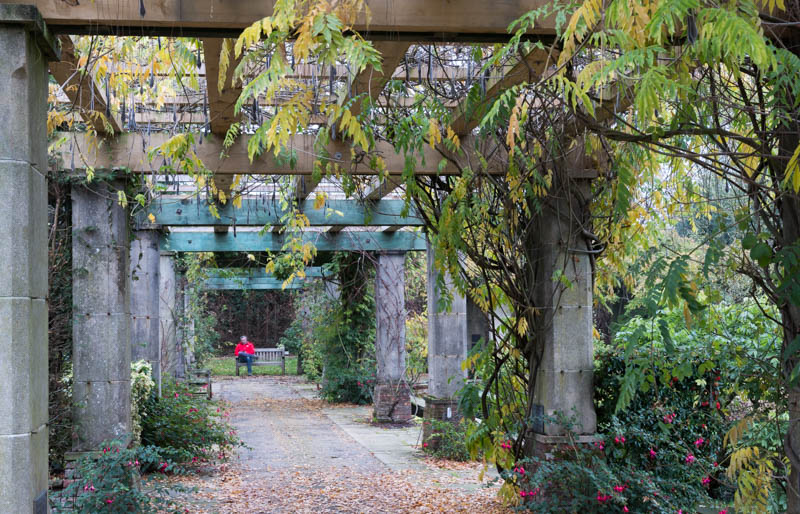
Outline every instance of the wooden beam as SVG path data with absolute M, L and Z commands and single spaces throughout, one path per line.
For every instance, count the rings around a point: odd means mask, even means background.
M 504 77 L 487 89 L 483 102 L 471 109 L 467 108 L 466 99 L 456 109 L 454 113 L 454 120 L 451 127 L 457 135 L 462 136 L 469 134 L 478 125 L 492 103 L 501 94 L 508 89 L 523 82 L 531 82 L 539 79 L 544 73 L 547 66 L 553 65 L 558 56 L 557 52 L 548 50 L 536 49 L 531 52 L 511 69 Z
M 221 158 L 222 140 L 212 134 L 204 138 L 203 144 L 196 145 L 194 151 L 208 169 L 218 174 L 293 175 L 311 175 L 314 171 L 315 162 L 320 161 L 323 165 L 334 164 L 341 166 L 345 172 L 357 175 L 376 175 L 379 171 L 369 167 L 368 158 L 355 163 L 351 159 L 351 144 L 340 141 L 333 141 L 327 146 L 328 158 L 322 159 L 315 154 L 314 135 L 300 135 L 293 138 L 289 148 L 296 151 L 297 161 L 294 167 L 268 152 L 250 163 L 247 152 L 247 136 L 240 137 L 228 151 L 228 158 Z M 65 143 L 60 145 L 54 169 L 61 170 L 70 169 L 74 154 L 75 168 L 83 170 L 90 166 L 97 170 L 125 169 L 137 173 L 157 173 L 165 158 L 157 155 L 151 163 L 148 157 L 148 150 L 165 143 L 170 137 L 167 133 L 155 133 L 150 135 L 135 133 L 124 133 L 109 141 L 92 141 L 86 134 L 68 132 L 55 134 L 55 141 L 65 137 Z M 448 175 L 459 174 L 458 167 L 448 164 L 439 171 L 441 154 L 426 144 L 422 149 L 425 165 L 419 165 L 415 173 L 423 175 Z M 390 174 L 402 174 L 405 164 L 404 156 L 397 153 L 391 143 L 379 142 L 375 151 L 382 156 Z M 490 164 L 490 173 L 501 174 L 506 171 L 500 163 L 496 166 Z M 196 140 L 202 139 L 202 134 L 195 134 Z
M 231 232 L 220 234 L 209 232 L 173 232 L 160 236 L 160 250 L 182 252 L 249 252 L 268 251 L 279 252 L 283 250 L 285 235 L 268 232 L 262 235 L 257 232 L 239 232 L 234 236 Z M 312 243 L 318 251 L 426 251 L 426 240 L 421 232 L 400 231 L 392 233 L 356 231 L 347 231 L 334 234 L 323 232 L 304 232 L 301 236 L 303 243 Z
M 371 189 L 366 192 L 365 199 L 371 201 L 379 201 L 403 184 L 402 175 L 395 174 L 387 176 L 386 178 L 377 180 L 377 184 Z
M 389 41 L 374 42 L 375 47 L 380 53 L 382 58 L 381 71 L 369 66 L 353 79 L 352 86 L 354 96 L 366 94 L 371 101 L 375 101 L 378 97 L 396 69 L 404 58 L 409 46 L 409 42 Z M 313 189 L 318 185 L 319 181 L 311 177 L 305 178 L 297 177 L 295 181 L 295 196 L 298 201 L 305 200 Z M 361 113 L 363 101 L 358 101 L 351 107 L 351 114 L 356 117 Z
M 78 110 L 83 120 L 99 134 L 104 135 L 110 135 L 120 132 L 120 124 L 112 114 L 106 116 L 107 100 L 90 73 L 78 66 L 78 58 L 75 53 L 74 43 L 69 35 L 63 35 L 59 37 L 61 44 L 61 60 L 49 63 L 50 71 L 70 101 Z M 103 116 L 105 116 L 108 126 L 103 121 Z
M 135 0 L 101 0 L 74 2 L 59 0 L 25 0 L 38 8 L 51 31 L 57 33 L 80 34 L 152 35 L 194 37 L 236 37 L 246 27 L 256 21 L 273 14 L 274 0 L 252 2 L 213 0 L 160 0 L 156 2 Z M 506 41 L 510 36 L 507 30 L 509 24 L 524 14 L 546 4 L 545 0 L 497 0 L 487 1 L 465 0 L 405 0 L 399 4 L 391 0 L 367 0 L 372 19 L 362 16 L 354 27 L 367 38 L 418 41 L 446 41 L 487 42 Z M 540 21 L 531 32 L 532 36 L 555 36 L 555 19 Z M 3 3 L 14 3 L 20 0 L 0 0 Z
M 303 289 L 309 281 L 304 279 L 295 278 L 288 284 L 284 285 L 284 281 L 276 278 L 243 278 L 211 278 L 203 280 L 203 289 L 208 290 L 286 290 Z
M 211 279 L 215 278 L 220 279 L 266 279 L 270 278 L 275 279 L 274 273 L 267 273 L 263 267 L 261 268 L 207 268 L 202 271 L 203 275 Z M 325 275 L 323 268 L 320 266 L 311 266 L 304 269 L 305 276 L 308 278 L 319 278 Z
M 242 87 L 233 85 L 233 78 L 234 72 L 240 61 L 231 52 L 229 56 L 230 60 L 222 84 L 219 85 L 220 57 L 225 39 L 215 38 L 202 38 L 207 77 L 206 86 L 206 93 L 208 98 L 209 118 L 210 129 L 211 133 L 223 139 L 232 124 L 239 120 L 235 113 L 235 105 L 241 93 Z M 214 177 L 214 186 L 227 197 L 232 197 L 233 175 L 225 175 L 221 174 Z M 226 231 L 228 227 L 219 227 L 214 230 L 220 232 Z
M 158 200 L 138 215 L 138 223 L 150 223 L 149 216 L 154 215 L 156 225 L 167 226 L 257 226 L 278 225 L 286 214 L 280 207 L 277 202 L 263 201 L 257 198 L 242 198 L 242 207 L 237 209 L 230 203 L 217 206 L 219 219 L 212 215 L 205 200 L 197 197 L 181 198 L 171 198 L 166 195 L 160 195 Z M 329 226 L 333 225 L 348 226 L 423 226 L 423 221 L 412 208 L 406 217 L 402 215 L 405 205 L 404 200 L 386 200 L 365 204 L 356 200 L 328 199 L 322 209 L 315 209 L 313 201 L 307 200 L 300 206 L 303 212 L 308 218 L 310 226 Z

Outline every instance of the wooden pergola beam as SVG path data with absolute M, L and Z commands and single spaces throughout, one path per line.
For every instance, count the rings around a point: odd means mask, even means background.
M 166 142 L 171 137 L 164 133 L 143 134 L 137 133 L 123 133 L 109 141 L 92 142 L 86 133 L 60 132 L 55 135 L 56 140 L 64 138 L 66 142 L 58 148 L 57 162 L 52 165 L 57 170 L 71 169 L 74 159 L 75 169 L 83 170 L 90 166 L 96 170 L 126 169 L 133 173 L 157 174 L 165 159 L 161 156 L 156 156 L 152 163 L 148 156 L 149 150 Z M 192 149 L 214 175 L 228 174 L 275 175 L 313 175 L 315 162 L 321 159 L 315 152 L 315 135 L 296 135 L 287 148 L 296 150 L 297 160 L 294 168 L 283 159 L 277 159 L 272 152 L 266 152 L 251 163 L 247 153 L 248 136 L 241 136 L 227 151 L 226 159 L 220 156 L 223 149 L 222 139 L 212 134 L 205 137 L 202 144 L 198 144 Z M 377 175 L 379 171 L 369 167 L 369 159 L 365 158 L 356 163 L 351 160 L 351 143 L 336 140 L 329 143 L 326 148 L 329 158 L 322 160 L 323 164 L 334 163 L 342 167 L 343 171 L 355 175 Z M 461 173 L 457 167 L 449 163 L 441 171 L 438 166 L 443 155 L 426 144 L 422 149 L 425 165 L 419 164 L 415 171 L 421 175 L 452 175 Z M 388 172 L 393 175 L 402 174 L 405 166 L 405 156 L 397 153 L 391 144 L 379 141 L 375 150 L 385 161 Z M 505 171 L 501 162 L 490 161 L 489 173 L 502 175 Z M 203 138 L 202 134 L 194 133 L 196 140 Z M 465 140 L 461 146 L 469 148 L 469 141 Z M 175 173 L 185 173 L 182 169 Z
M 558 52 L 539 49 L 535 49 L 528 54 L 498 81 L 487 89 L 483 102 L 469 111 L 466 105 L 466 99 L 455 109 L 454 120 L 451 127 L 457 135 L 462 136 L 468 134 L 478 125 L 493 101 L 505 91 L 514 86 L 523 82 L 532 82 L 543 75 L 547 66 L 553 64 L 558 55 Z
M 259 19 L 272 15 L 275 0 L 252 2 L 209 0 L 161 0 L 154 2 L 135 0 L 100 0 L 76 2 L 65 2 L 61 0 L 25 0 L 38 8 L 50 30 L 56 33 L 81 34 L 149 35 L 195 37 L 236 37 L 243 29 Z M 373 39 L 384 39 L 414 41 L 444 41 L 489 42 L 504 41 L 509 38 L 507 28 L 511 22 L 528 12 L 546 5 L 544 0 L 450 0 L 446 2 L 426 0 L 405 0 L 399 4 L 391 0 L 367 0 L 372 19 L 362 16 L 355 26 L 356 30 Z M 555 36 L 555 20 L 544 20 L 531 31 L 532 36 Z M 15 3 L 20 0 L 0 0 L 0 3 Z
M 238 252 L 283 251 L 286 236 L 269 232 L 262 234 L 258 232 L 240 232 L 235 235 L 231 232 L 220 234 L 212 232 L 172 232 L 161 236 L 160 247 L 164 251 L 187 252 Z M 304 243 L 312 243 L 318 251 L 425 251 L 427 247 L 425 237 L 421 232 L 399 231 L 392 233 L 373 231 L 343 231 L 338 233 L 318 232 L 303 232 L 300 237 Z
M 61 43 L 61 60 L 49 63 L 50 71 L 72 104 L 76 106 L 83 120 L 99 134 L 106 136 L 121 132 L 121 126 L 113 114 L 106 115 L 107 107 L 107 100 L 89 72 L 80 69 L 72 38 L 67 35 L 60 35 L 59 39 Z M 104 115 L 108 123 L 102 120 Z
M 380 53 L 382 57 L 381 71 L 369 66 L 353 79 L 352 86 L 354 96 L 366 94 L 371 101 L 375 101 L 404 57 L 410 45 L 408 42 L 390 41 L 380 41 L 374 43 L 375 47 Z M 320 183 L 312 177 L 299 177 L 295 179 L 294 195 L 299 202 L 305 200 L 313 189 Z M 351 114 L 356 117 L 361 113 L 363 101 L 358 101 L 351 107 Z

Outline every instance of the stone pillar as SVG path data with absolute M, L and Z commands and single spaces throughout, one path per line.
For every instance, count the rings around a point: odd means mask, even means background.
M 176 323 L 177 317 L 176 305 L 177 283 L 177 277 L 174 264 L 174 252 L 160 252 L 159 278 L 159 337 L 162 375 L 167 374 L 175 375 L 177 360 L 175 349 L 177 342 L 177 327 Z
M 596 432 L 596 417 L 593 402 L 592 277 L 590 257 L 585 251 L 586 247 L 580 228 L 574 225 L 569 205 L 563 202 L 544 210 L 541 216 L 536 244 L 538 264 L 537 280 L 538 286 L 535 291 L 536 304 L 540 306 L 539 340 L 542 345 L 542 360 L 537 376 L 533 398 L 534 416 L 539 411 L 550 417 L 558 411 L 568 417 L 576 417 L 576 433 L 590 435 Z M 562 436 L 564 431 L 558 424 L 544 423 L 534 427 L 537 442 L 551 443 L 547 436 Z M 589 181 L 570 187 L 583 188 L 584 198 L 589 198 Z M 554 279 L 558 275 L 564 276 L 562 280 Z
M 376 352 L 377 368 L 376 383 L 373 396 L 374 408 L 374 416 L 378 422 L 405 422 L 411 419 L 410 398 L 410 391 L 405 378 L 405 324 L 406 316 L 405 305 L 404 274 L 405 252 L 387 252 L 379 254 L 377 263 L 375 289 L 377 331 L 376 332 Z
M 153 372 L 153 378 L 156 383 L 160 383 L 159 326 L 159 271 L 160 265 L 159 242 L 159 230 L 136 230 L 131 245 L 130 256 L 131 278 L 131 301 L 132 323 L 131 355 L 132 361 L 145 360 L 151 364 Z
M 184 362 L 187 367 L 192 367 L 195 362 L 194 350 L 195 346 L 195 322 L 191 312 L 191 303 L 189 291 L 189 283 L 184 275 L 183 286 L 183 320 L 184 324 L 183 331 L 183 348 L 185 351 Z
M 18 513 L 47 512 L 48 464 L 48 311 L 46 300 L 48 287 L 47 218 L 47 146 L 46 129 L 48 81 L 47 61 L 57 59 L 57 52 L 37 10 L 33 6 L 0 5 L 0 88 L 4 93 L 0 98 L 0 200 L 0 232 L 3 236 L 0 252 L 3 271 L 0 275 L 0 427 L 0 512 Z
M 438 288 L 439 271 L 434 266 L 434 249 L 429 246 L 427 257 L 428 325 L 428 394 L 425 398 L 424 416 L 426 420 L 434 419 L 454 422 L 460 420 L 455 395 L 463 386 L 469 372 L 462 369 L 462 365 L 473 345 L 482 339 L 488 339 L 488 323 L 485 314 L 476 306 L 472 300 L 463 296 L 456 291 L 450 276 L 445 274 L 444 281 L 445 292 Z M 439 305 L 446 293 L 452 296 L 449 310 L 439 312 Z M 431 431 L 431 424 L 426 422 L 423 426 L 423 438 L 430 444 L 436 444 L 435 440 L 428 441 Z
M 72 187 L 73 315 L 73 389 L 75 437 L 73 449 L 78 452 L 97 450 L 103 442 L 128 436 L 131 429 L 131 391 L 130 374 L 131 352 L 130 274 L 129 269 L 130 249 L 127 210 L 121 207 L 117 200 L 117 192 L 122 185 L 103 182 L 95 182 L 85 185 L 76 185 Z

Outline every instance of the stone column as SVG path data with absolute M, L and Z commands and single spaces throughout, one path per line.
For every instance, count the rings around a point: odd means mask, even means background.
M 378 422 L 405 422 L 411 418 L 410 399 L 410 391 L 405 379 L 405 326 L 406 314 L 405 307 L 404 274 L 405 252 L 387 252 L 379 254 L 377 263 L 375 289 L 377 331 L 376 332 L 376 352 L 377 368 L 376 383 L 373 396 L 374 406 L 374 416 Z
M 536 304 L 540 307 L 540 341 L 542 345 L 542 359 L 533 396 L 534 416 L 539 411 L 550 417 L 558 412 L 570 417 L 575 417 L 577 433 L 590 435 L 596 432 L 596 417 L 593 402 L 592 277 L 591 263 L 580 228 L 574 224 L 569 205 L 563 200 L 543 211 L 539 221 L 538 239 L 535 243 L 538 253 L 538 286 L 535 291 Z M 552 442 L 547 436 L 563 436 L 563 428 L 556 424 L 545 423 L 533 427 L 538 436 L 535 440 L 548 444 Z M 571 194 L 583 193 L 585 198 L 589 197 L 589 181 L 577 181 Z M 560 274 L 565 280 L 553 279 Z
M 426 420 L 434 419 L 438 420 L 457 421 L 461 418 L 457 408 L 458 402 L 454 395 L 463 387 L 469 373 L 462 369 L 462 365 L 473 345 L 488 338 L 488 319 L 472 300 L 463 296 L 456 291 L 450 276 L 445 274 L 444 281 L 445 292 L 438 288 L 439 271 L 434 267 L 434 249 L 429 246 L 427 257 L 428 325 L 428 394 L 425 398 L 424 416 Z M 439 312 L 438 306 L 446 293 L 452 296 L 449 310 Z M 431 432 L 431 424 L 426 422 L 423 426 L 423 438 L 427 440 Z M 436 440 L 428 442 L 436 445 Z
M 159 278 L 159 338 L 162 374 L 168 374 L 175 375 L 177 360 L 175 349 L 177 341 L 177 327 L 176 323 L 177 315 L 176 307 L 177 277 L 174 265 L 174 252 L 160 252 Z
M 97 450 L 104 441 L 127 438 L 131 429 L 131 386 L 130 379 L 131 345 L 130 276 L 129 268 L 130 250 L 127 210 L 121 207 L 117 200 L 117 192 L 122 185 L 103 182 L 94 182 L 86 185 L 76 185 L 72 187 L 73 315 L 73 385 L 74 419 L 76 435 L 73 449 L 78 452 Z
M 427 256 L 428 346 L 428 395 L 425 399 L 425 418 L 448 419 L 454 418 L 456 405 L 455 394 L 462 386 L 467 376 L 461 365 L 467 356 L 469 336 L 468 332 L 467 299 L 458 293 L 453 286 L 451 277 L 445 273 L 444 281 L 445 291 L 440 290 L 438 285 L 440 274 L 434 265 L 434 249 L 429 246 Z M 439 304 L 448 292 L 452 297 L 449 310 L 439 311 Z
M 132 323 L 131 355 L 132 361 L 145 360 L 151 364 L 153 372 L 153 378 L 156 383 L 160 383 L 159 326 L 159 271 L 160 265 L 159 242 L 159 230 L 135 230 L 130 252 L 131 282 L 131 301 Z
M 47 61 L 57 59 L 57 51 L 37 10 L 33 6 L 0 5 L 0 88 L 4 93 L 0 98 L 0 221 L 3 242 L 0 246 L 0 260 L 4 268 L 0 276 L 0 430 L 0 513 L 47 512 L 48 463 L 48 310 L 45 298 L 48 290 L 47 215 L 47 154 L 46 121 L 48 82 Z

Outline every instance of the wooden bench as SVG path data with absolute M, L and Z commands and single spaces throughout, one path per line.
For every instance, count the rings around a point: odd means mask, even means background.
M 280 365 L 282 370 L 282 375 L 285 375 L 285 356 L 286 352 L 282 349 L 276 348 L 255 348 L 255 359 L 252 364 L 253 366 L 276 365 Z M 236 376 L 240 376 L 239 368 L 248 366 L 246 364 L 239 361 L 238 357 L 235 356 Z
M 208 400 L 212 399 L 212 380 L 211 371 L 208 369 L 189 369 L 187 372 L 186 383 L 193 388 L 192 394 L 195 394 L 207 396 Z

